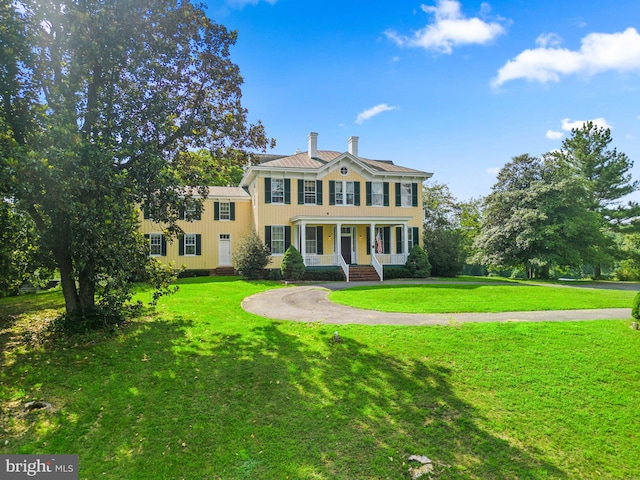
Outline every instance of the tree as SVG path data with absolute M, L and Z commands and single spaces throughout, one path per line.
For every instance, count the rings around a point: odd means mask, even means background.
M 237 248 L 233 255 L 233 265 L 240 275 L 248 279 L 258 279 L 264 277 L 265 269 L 271 260 L 269 249 L 254 229 L 248 234 L 241 238 Z
M 542 159 L 525 154 L 515 158 L 501 169 L 491 193 L 485 200 L 481 231 L 475 243 L 478 252 L 475 259 L 482 264 L 505 268 L 525 268 L 529 277 L 538 276 L 547 277 L 550 266 L 579 266 L 591 253 L 592 246 L 602 240 L 597 215 L 588 209 L 584 183 L 552 157 L 547 156 Z
M 430 277 L 431 272 L 431 266 L 427 254 L 423 249 L 423 248 L 416 244 L 410 250 L 405 266 L 407 271 L 411 277 L 422 278 Z
M 237 66 L 231 62 L 229 51 L 237 35 L 207 18 L 202 10 L 186 0 L 82 0 L 56 0 L 50 1 L 22 0 L 0 6 L 0 95 L 1 176 L 12 179 L 0 194 L 15 199 L 16 206 L 29 213 L 38 230 L 42 247 L 52 253 L 60 273 L 67 312 L 82 315 L 94 309 L 96 302 L 117 310 L 130 298 L 128 282 L 133 274 L 153 268 L 138 230 L 138 206 L 142 204 L 153 219 L 164 224 L 168 235 L 180 234 L 177 221 L 185 210 L 196 216 L 201 208 L 206 183 L 199 176 L 191 176 L 180 159 L 194 149 L 207 149 L 214 158 L 228 158 L 240 163 L 249 159 L 242 151 L 265 148 L 269 142 L 261 124 L 247 125 L 247 113 L 240 103 L 242 79 Z
M 303 258 L 296 246 L 290 245 L 284 254 L 281 265 L 282 278 L 294 280 L 299 280 L 305 272 L 305 267 Z
M 606 232 L 618 231 L 640 215 L 640 206 L 635 202 L 622 203 L 623 198 L 638 189 L 639 181 L 633 181 L 630 171 L 634 163 L 623 153 L 609 147 L 612 140 L 610 129 L 596 126 L 591 122 L 586 122 L 582 127 L 571 130 L 572 136 L 564 140 L 561 150 L 551 154 L 556 159 L 566 165 L 578 176 L 582 178 L 584 182 L 589 210 L 596 213 L 600 219 L 601 228 Z M 603 235 L 599 244 L 594 245 L 593 260 L 596 278 L 600 277 L 601 264 L 610 262 L 616 257 L 617 251 L 612 235 Z

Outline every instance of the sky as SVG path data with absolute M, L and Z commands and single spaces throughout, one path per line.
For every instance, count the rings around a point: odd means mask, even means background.
M 349 136 L 359 136 L 359 155 L 433 173 L 432 181 L 447 184 L 455 197 L 462 200 L 489 195 L 499 169 L 516 156 L 527 153 L 536 157 L 560 147 L 574 128 L 589 120 L 612 131 L 612 147 L 634 159 L 633 177 L 640 180 L 640 2 L 636 0 L 605 2 L 598 0 L 498 0 L 487 2 L 464 0 L 392 1 L 276 0 L 206 0 L 207 16 L 239 34 L 230 55 L 244 77 L 243 102 L 252 123 L 260 120 L 277 144 L 269 153 L 288 154 L 307 150 L 307 133 L 318 132 L 318 149 L 345 152 Z

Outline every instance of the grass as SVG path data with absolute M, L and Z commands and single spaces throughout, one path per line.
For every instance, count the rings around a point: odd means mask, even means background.
M 182 280 L 179 294 L 162 299 L 156 313 L 137 320 L 114 334 L 97 334 L 67 339 L 47 338 L 41 330 L 31 334 L 41 307 L 43 323 L 62 303 L 58 292 L 15 300 L 0 299 L 0 339 L 2 351 L 0 374 L 0 453 L 79 453 L 81 479 L 265 479 L 408 478 L 408 455 L 426 455 L 434 461 L 436 479 L 573 478 L 637 478 L 640 470 L 640 421 L 637 414 L 640 386 L 637 368 L 640 334 L 623 321 L 544 323 L 468 324 L 445 327 L 340 326 L 341 343 L 332 342 L 334 326 L 270 321 L 244 312 L 239 306 L 243 297 L 271 288 L 276 284 L 209 278 Z M 25 414 L 21 408 L 29 399 L 52 402 L 53 411 Z
M 515 285 L 441 284 L 422 284 L 420 285 L 401 285 L 374 287 L 358 287 L 332 292 L 329 297 L 333 302 L 360 308 L 391 312 L 424 313 L 493 312 L 617 308 L 630 308 L 633 298 L 637 292 L 629 291 L 580 288 L 565 288 L 549 286 Z

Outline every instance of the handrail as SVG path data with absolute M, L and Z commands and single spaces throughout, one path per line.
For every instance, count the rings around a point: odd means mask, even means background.
M 349 268 L 344 260 L 343 256 L 338 254 L 337 256 L 338 258 L 339 264 L 343 271 L 347 282 L 349 282 Z
M 383 268 L 382 266 L 376 257 L 377 256 L 373 253 L 371 254 L 372 264 L 378 275 L 380 279 L 380 281 L 383 281 Z

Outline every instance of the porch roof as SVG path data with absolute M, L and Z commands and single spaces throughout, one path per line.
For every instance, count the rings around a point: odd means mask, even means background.
M 409 216 L 404 217 L 392 216 L 361 216 L 357 217 L 349 216 L 331 216 L 309 215 L 298 215 L 289 219 L 292 224 L 302 223 L 321 224 L 329 224 L 356 225 L 385 224 L 407 224 L 414 218 Z

